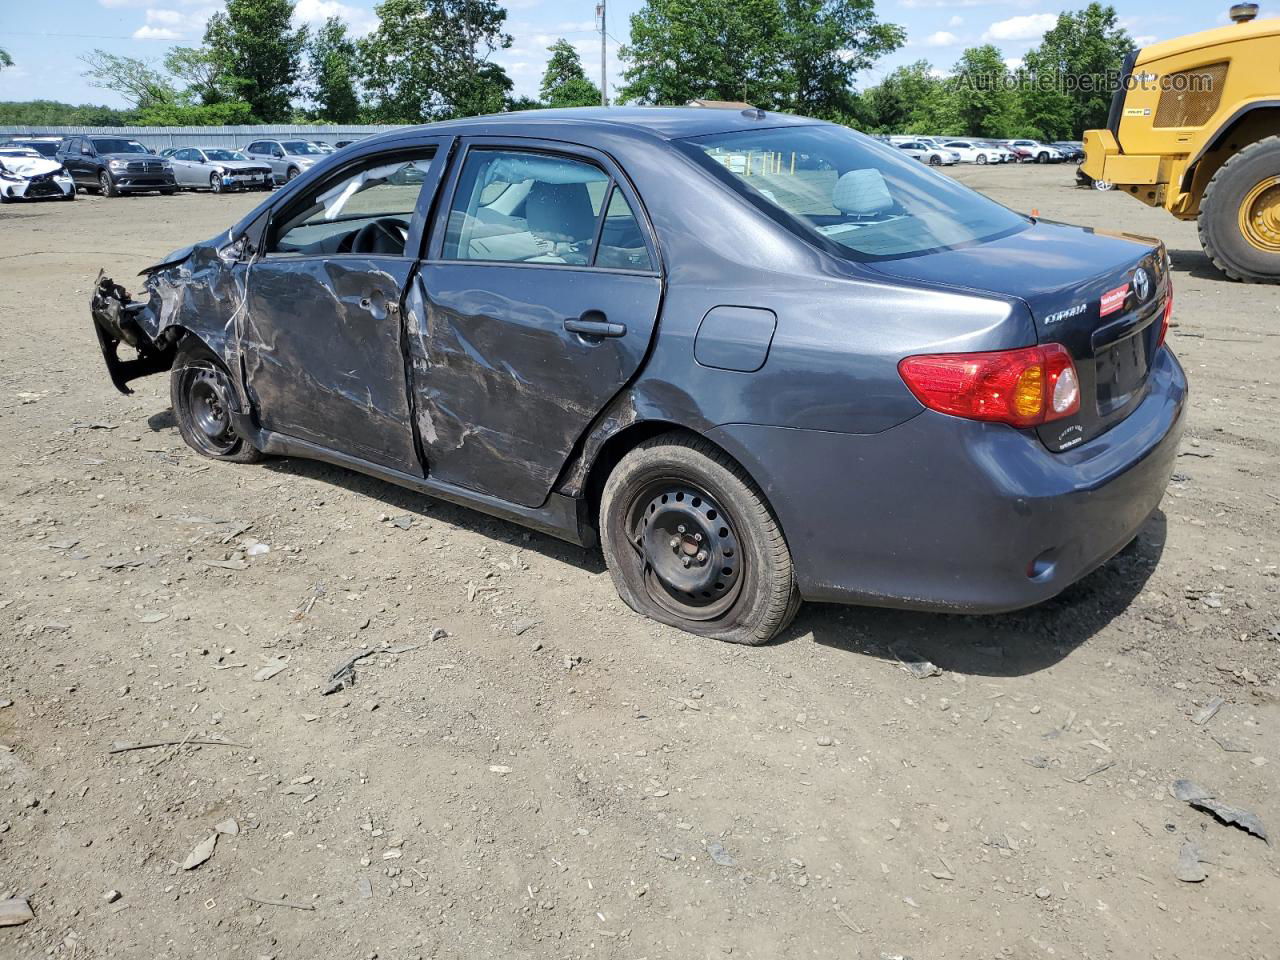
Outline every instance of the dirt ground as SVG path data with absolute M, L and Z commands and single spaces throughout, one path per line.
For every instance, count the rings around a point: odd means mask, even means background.
M 1280 834 L 1279 390 L 1280 298 L 1276 288 L 1229 284 L 1212 271 L 1189 226 L 1122 196 L 1075 189 L 1070 167 L 966 168 L 955 175 L 1017 209 L 1055 219 L 1160 235 L 1172 248 L 1177 306 L 1171 341 L 1192 379 L 1192 412 L 1174 482 L 1138 544 L 1053 602 L 1013 615 L 979 619 L 807 605 L 783 640 L 763 649 L 733 648 L 640 620 L 617 599 L 598 555 L 338 469 L 292 459 L 245 467 L 205 462 L 182 445 L 170 413 L 167 378 L 151 377 L 125 398 L 108 384 L 86 304 L 99 266 L 122 282 L 165 252 L 228 226 L 258 197 L 189 195 L 4 207 L 0 214 L 0 571 L 0 895 L 28 898 L 35 921 L 0 930 L 1 958 L 647 958 L 1280 958 L 1280 859 L 1268 843 L 1173 798 L 1171 782 L 1188 777 Z M 322 697 L 329 671 L 362 650 L 386 648 L 357 665 L 355 687 Z M 943 674 L 916 680 L 894 658 L 902 646 L 929 656 Z M 1183 845 L 1198 848 L 1202 883 L 1177 879 Z M 228 819 L 212 857 L 188 871 L 183 864 Z M 188 740 L 187 745 L 109 753 L 115 743 Z M 1226 701 L 1209 721 L 1197 715 L 1218 696 Z

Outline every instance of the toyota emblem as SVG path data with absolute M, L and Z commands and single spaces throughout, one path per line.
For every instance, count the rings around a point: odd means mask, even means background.
M 1149 298 L 1151 291 L 1151 286 L 1149 277 L 1145 269 L 1140 267 L 1136 271 L 1133 278 L 1133 287 L 1138 300 L 1145 301 Z

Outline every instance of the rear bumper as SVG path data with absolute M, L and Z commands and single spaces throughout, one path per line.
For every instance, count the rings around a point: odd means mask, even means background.
M 1128 543 L 1157 508 L 1169 481 L 1183 425 L 1187 387 L 1184 373 L 1169 349 L 1162 349 L 1152 367 L 1146 398 L 1130 416 L 1098 438 L 1065 453 L 1050 453 L 1033 433 L 926 412 L 879 435 L 851 435 L 751 425 L 723 425 L 707 434 L 737 457 L 760 483 L 779 516 L 793 554 L 800 591 L 806 599 L 942 611 L 990 613 L 1022 608 L 1049 599 L 1112 557 Z

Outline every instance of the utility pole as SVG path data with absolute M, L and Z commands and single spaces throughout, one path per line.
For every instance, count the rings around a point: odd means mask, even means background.
M 596 10 L 599 21 L 599 26 L 601 38 L 600 68 L 601 72 L 601 107 L 608 107 L 607 81 L 606 42 L 607 37 L 606 20 L 606 6 L 607 0 L 599 0 Z

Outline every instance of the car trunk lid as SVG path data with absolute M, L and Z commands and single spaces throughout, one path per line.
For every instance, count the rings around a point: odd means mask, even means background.
M 1067 450 L 1099 435 L 1123 419 L 1142 401 L 1151 359 L 1159 345 L 1162 309 L 1169 289 L 1165 251 L 1159 240 L 1125 234 L 1109 233 L 1036 220 L 1027 230 L 974 246 L 871 264 L 877 271 L 902 279 L 911 279 L 1021 299 L 1031 312 L 1040 343 L 1060 343 L 1071 353 L 1080 379 L 1081 401 L 1078 414 L 1038 427 L 1039 438 L 1053 451 Z

